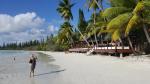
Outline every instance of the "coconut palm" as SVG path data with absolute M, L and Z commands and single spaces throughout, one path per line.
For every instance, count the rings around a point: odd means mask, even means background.
M 71 26 L 69 21 L 73 19 L 73 15 L 72 14 L 71 9 L 74 5 L 75 4 L 71 4 L 70 0 L 63 0 L 61 1 L 60 1 L 59 5 L 57 9 L 57 10 L 60 14 L 63 19 L 64 17 L 65 22 L 62 24 L 58 33 L 58 42 L 62 41 L 60 42 L 65 43 L 74 43 L 73 40 L 72 35 L 73 37 L 72 33 L 73 35 L 72 31 L 73 33 L 72 27 L 73 26 Z M 68 42 L 65 42 L 66 41 Z
M 58 34 L 58 38 L 57 42 L 62 44 L 65 43 L 71 44 L 72 43 L 69 43 L 73 41 L 72 36 L 73 36 L 73 32 L 72 27 L 69 22 L 64 22 L 60 27 Z
M 73 16 L 71 10 L 71 9 L 74 5 L 75 4 L 71 4 L 70 0 L 63 0 L 59 2 L 59 6 L 58 6 L 57 10 L 60 14 L 62 18 L 63 18 L 67 21 L 71 20 L 72 18 L 73 20 Z
M 88 23 L 89 23 L 86 29 L 87 34 L 86 32 L 85 36 L 88 38 L 89 38 L 93 36 L 94 36 L 95 32 L 97 36 L 100 36 L 101 34 L 101 29 L 102 31 L 105 26 L 106 26 L 107 22 L 105 22 L 101 15 L 102 14 L 97 13 L 96 16 L 96 20 L 95 18 L 96 23 L 94 25 L 93 20 L 93 14 L 92 16 Z M 93 28 L 94 28 L 94 29 L 93 30 Z M 102 40 L 102 39 L 101 38 L 101 40 Z
M 125 36 L 128 37 L 129 33 L 131 33 L 133 29 L 140 25 L 144 25 L 143 26 L 142 28 L 143 28 L 146 35 L 147 39 L 149 39 L 148 33 L 146 31 L 146 27 L 145 29 L 147 21 L 145 18 L 146 17 L 145 15 L 147 11 L 148 13 L 150 6 L 150 1 L 148 0 L 140 0 L 142 1 L 138 0 L 139 1 L 135 0 L 111 0 L 112 7 L 106 9 L 103 13 L 103 17 L 107 18 L 107 19 L 109 22 L 107 26 L 107 32 L 111 33 L 112 35 L 112 40 L 116 40 L 115 41 L 120 39 L 121 41 L 121 38 Z
M 144 27 L 142 27 L 145 33 L 145 35 L 149 43 L 150 43 L 150 39 L 149 35 L 147 31 L 148 27 L 147 29 L 147 24 L 149 24 L 149 22 L 150 18 L 146 16 L 149 16 L 150 14 L 150 1 L 148 0 L 142 0 L 144 1 L 139 1 L 134 9 L 132 13 L 132 16 L 128 24 L 125 32 L 126 37 L 134 27 L 138 25 L 142 25 Z
M 96 10 L 100 8 L 103 9 L 102 2 L 104 0 L 87 0 L 88 5 L 88 9 L 93 9 L 94 10 L 93 13 L 93 23 L 92 30 L 96 30 L 95 26 L 96 22 Z M 96 43 L 97 47 L 98 46 L 97 35 L 96 36 L 96 31 L 94 32 L 94 36 Z M 100 6 L 99 4 L 100 2 Z

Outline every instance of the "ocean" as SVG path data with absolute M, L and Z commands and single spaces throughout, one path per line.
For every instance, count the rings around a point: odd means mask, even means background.
M 58 76 L 57 71 L 59 71 L 60 66 L 53 63 L 54 61 L 55 63 L 55 59 L 51 56 L 49 56 L 45 54 L 35 52 L 27 51 L 8 50 L 1 50 L 0 53 L 0 84 L 20 84 L 26 80 L 27 83 L 25 84 L 35 84 L 31 82 L 33 82 L 34 81 L 30 81 L 29 73 L 30 71 L 30 67 L 29 60 L 33 53 L 38 58 L 37 61 L 37 65 L 35 70 L 35 74 L 34 78 L 40 79 L 40 77 L 52 77 L 53 79 L 53 75 Z M 37 84 L 42 84 L 42 82 L 40 83 L 35 83 Z M 19 80 L 18 82 L 16 81 Z

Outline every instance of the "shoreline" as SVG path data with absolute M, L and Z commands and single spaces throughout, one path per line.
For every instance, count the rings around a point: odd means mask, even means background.
M 61 52 L 41 51 L 29 51 L 30 55 L 32 53 L 41 53 L 46 54 L 44 58 L 42 54 L 40 55 L 35 72 L 35 77 L 31 78 L 29 76 L 29 71 L 30 67 L 28 63 L 27 62 L 28 57 L 24 57 L 20 56 L 17 60 L 23 59 L 23 62 L 19 62 L 19 65 L 17 62 L 13 62 L 13 65 L 10 67 L 5 66 L 0 69 L 1 70 L 6 67 L 12 69 L 8 69 L 3 72 L 0 72 L 0 84 L 21 84 L 19 83 L 26 84 L 76 84 L 149 84 L 150 82 L 149 77 L 150 79 L 150 58 L 146 56 L 137 56 L 139 57 L 134 56 L 130 56 L 122 58 L 110 56 L 100 55 L 93 55 L 87 56 L 86 54 L 80 53 L 69 53 Z M 9 59 L 6 59 L 2 61 L 6 61 Z M 8 64 L 9 66 L 12 64 Z

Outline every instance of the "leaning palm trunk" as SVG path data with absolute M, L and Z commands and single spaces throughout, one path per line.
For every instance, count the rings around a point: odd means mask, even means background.
M 94 30 L 95 28 L 94 35 L 96 43 L 96 46 L 98 46 L 98 43 L 96 33 L 96 29 L 95 25 L 96 21 L 95 22 L 96 16 L 96 11 L 94 9 Z
M 135 54 L 135 51 L 132 44 L 130 37 L 128 36 L 127 38 L 130 46 L 133 53 Z
M 121 38 L 119 38 L 119 40 L 123 49 L 124 45 L 123 42 Z
M 150 37 L 148 33 L 147 28 L 145 24 L 143 24 L 143 28 L 144 32 L 149 44 L 150 44 Z
M 96 46 L 98 46 L 98 43 L 96 34 L 95 32 L 94 37 L 96 42 Z
M 81 35 L 82 37 L 89 47 L 90 47 L 90 45 L 86 38 L 85 37 L 78 28 L 77 29 Z

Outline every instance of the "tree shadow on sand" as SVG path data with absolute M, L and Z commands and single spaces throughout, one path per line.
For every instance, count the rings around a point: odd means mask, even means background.
M 39 76 L 51 74 L 56 73 L 57 73 L 67 70 L 65 69 L 61 70 L 60 70 L 48 72 L 35 75 L 33 76 Z

